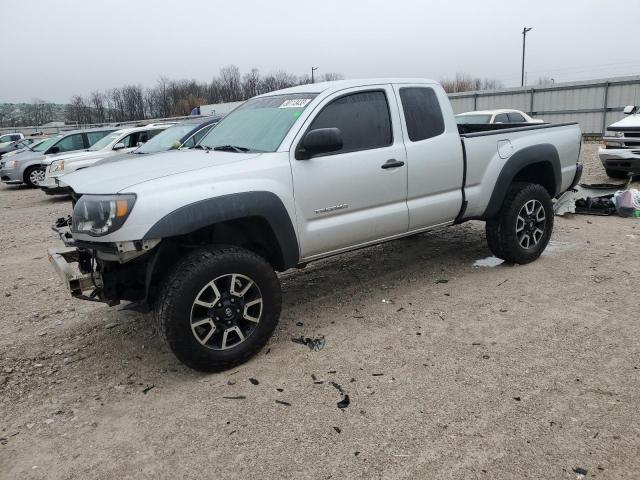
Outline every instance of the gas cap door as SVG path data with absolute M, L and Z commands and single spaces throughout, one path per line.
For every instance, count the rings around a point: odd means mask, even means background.
M 499 140 L 497 145 L 498 151 L 498 153 L 501 159 L 507 159 L 513 154 L 514 148 L 511 143 L 510 140 Z

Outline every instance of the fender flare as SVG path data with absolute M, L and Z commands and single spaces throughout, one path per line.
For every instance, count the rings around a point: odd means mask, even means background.
M 206 199 L 183 206 L 166 215 L 157 222 L 148 230 L 142 239 L 153 239 L 173 237 L 188 234 L 217 223 L 249 217 L 259 217 L 265 220 L 270 226 L 275 236 L 281 251 L 285 269 L 296 266 L 299 262 L 299 250 L 297 238 L 291 219 L 281 199 L 272 192 L 262 191 L 251 191 L 220 196 Z
M 551 196 L 558 195 L 562 182 L 561 166 L 558 152 L 555 146 L 551 144 L 540 144 L 523 148 L 510 157 L 503 166 L 498 177 L 488 205 L 481 218 L 486 220 L 498 214 L 508 190 L 517 174 L 523 169 L 530 165 L 541 163 L 550 165 L 553 172 L 555 187 L 553 192 L 550 192 Z

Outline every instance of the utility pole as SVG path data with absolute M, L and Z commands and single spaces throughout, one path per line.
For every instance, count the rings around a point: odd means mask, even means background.
M 524 86 L 524 78 L 525 60 L 525 56 L 526 36 L 527 32 L 531 31 L 533 27 L 529 28 L 525 27 L 524 26 L 522 34 L 523 36 L 522 58 L 522 69 L 521 82 L 521 86 Z
M 311 83 L 315 83 L 314 80 L 314 72 L 319 68 L 317 67 L 312 67 L 311 70 Z

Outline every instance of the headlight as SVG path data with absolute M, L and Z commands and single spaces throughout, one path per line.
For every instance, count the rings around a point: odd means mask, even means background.
M 85 233 L 92 236 L 101 236 L 106 235 L 115 231 L 121 227 L 130 213 L 134 205 L 136 198 L 135 194 L 126 194 L 122 195 L 82 195 L 74 207 L 73 214 L 72 231 L 75 233 Z
M 18 161 L 16 160 L 12 160 L 7 163 L 7 167 L 10 169 L 15 169 L 17 165 Z
M 59 160 L 52 162 L 50 169 L 52 173 L 56 172 L 60 172 L 64 171 L 64 160 Z

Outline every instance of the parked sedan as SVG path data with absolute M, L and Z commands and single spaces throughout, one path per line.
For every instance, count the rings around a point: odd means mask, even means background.
M 48 194 L 64 194 L 68 193 L 67 189 L 58 186 L 56 179 L 68 173 L 84 168 L 88 168 L 103 159 L 134 150 L 142 145 L 159 133 L 171 126 L 174 123 L 160 123 L 139 127 L 121 129 L 113 132 L 99 140 L 87 150 L 63 155 L 58 155 L 44 160 L 42 164 L 46 166 L 45 178 L 37 185 Z
M 106 135 L 116 130 L 115 126 L 101 128 L 70 131 L 53 136 L 30 149 L 6 159 L 0 160 L 0 180 L 7 184 L 20 184 L 24 183 L 35 188 L 44 179 L 46 168 L 43 163 L 47 159 L 54 156 L 74 151 L 85 150 L 91 146 Z
M 544 121 L 540 119 L 535 119 L 523 112 L 518 110 L 504 109 L 497 109 L 495 110 L 487 110 L 466 112 L 456 115 L 456 120 L 458 124 L 483 124 L 528 123 L 533 123 L 535 124 L 544 123 Z

